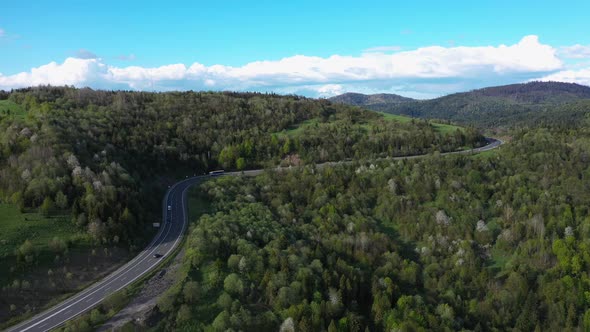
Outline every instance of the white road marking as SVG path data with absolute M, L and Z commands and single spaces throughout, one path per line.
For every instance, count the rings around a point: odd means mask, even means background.
M 101 281 L 97 282 L 80 293 L 74 296 L 51 309 L 38 315 L 30 320 L 17 325 L 7 331 L 26 331 L 36 326 L 43 327 L 48 323 L 40 324 L 69 308 L 85 299 L 87 303 L 93 300 L 89 296 L 99 291 L 100 289 L 113 282 L 123 274 L 127 274 L 146 260 L 154 250 L 164 242 L 173 226 L 172 218 L 167 222 L 167 209 L 168 199 L 171 193 L 174 194 L 174 189 L 179 185 L 192 181 L 209 177 L 205 175 L 181 181 L 175 184 L 167 191 L 163 202 L 164 216 L 164 222 L 158 233 L 147 247 L 134 258 Z M 182 212 L 184 215 L 182 228 L 174 243 L 164 256 L 167 256 L 176 246 L 178 242 L 183 236 L 186 226 L 187 217 L 185 207 L 184 196 L 189 187 L 195 183 L 189 185 L 182 190 L 181 200 Z M 497 148 L 505 142 L 499 140 L 495 140 L 486 146 L 470 150 L 441 153 L 441 155 L 481 152 Z M 160 260 L 157 261 L 141 272 L 134 278 L 116 290 L 117 291 L 125 287 L 152 269 L 155 265 L 159 264 Z M 107 296 L 104 296 L 94 303 L 80 311 L 75 315 L 52 326 L 47 330 L 61 325 L 66 321 L 82 313 L 91 307 L 101 302 Z M 23 326 L 50 313 L 62 307 L 64 308 L 46 317 L 25 329 L 18 330 Z M 262 172 L 259 170 L 252 170 L 243 172 L 227 172 L 226 175 L 256 174 Z M 410 157 L 396 157 L 390 159 L 406 159 L 415 158 L 419 156 L 414 156 Z M 165 236 L 162 238 L 164 229 L 169 226 Z M 335 163 L 325 163 L 325 165 L 330 165 Z M 161 246 L 163 247 L 167 246 L 168 242 Z M 159 240 L 160 244 L 156 245 Z
M 26 331 L 53 317 L 57 315 L 98 291 L 105 286 L 112 283 L 120 275 L 112 275 L 105 280 L 112 279 L 105 283 L 98 286 L 97 289 L 73 303 L 32 325 L 19 331 Z M 157 260 L 156 263 L 151 265 L 130 281 L 125 284 L 114 291 L 115 292 L 125 287 L 152 269 L 156 265 L 160 263 Z M 168 236 L 172 227 L 168 227 L 168 230 L 162 239 L 161 236 L 151 242 L 154 244 L 144 252 L 151 250 L 150 255 L 155 251 L 157 246 L 154 243 L 161 239 L 160 245 Z M 183 227 L 181 232 L 174 243 L 174 247 L 178 242 L 178 240 L 182 237 L 186 222 L 186 215 L 183 221 Z M 149 255 L 147 255 L 140 260 L 134 267 L 130 267 L 128 262 L 127 268 L 129 267 L 125 273 L 142 263 Z M 187 179 L 174 185 L 167 194 L 166 201 L 170 193 L 172 193 L 174 188 L 182 183 L 187 182 Z M 183 195 L 190 186 L 188 186 L 182 191 L 181 201 L 184 212 L 184 199 Z M 63 321 L 50 328 L 61 325 L 65 321 Z M 105 298 L 101 298 L 95 304 L 100 302 Z M 165 254 L 167 255 L 173 248 L 172 248 Z M 72 310 L 65 312 L 67 313 Z M 111 288 L 109 287 L 107 291 Z

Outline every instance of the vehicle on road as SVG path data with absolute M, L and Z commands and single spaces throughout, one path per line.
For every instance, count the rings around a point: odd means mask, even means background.
M 171 205 L 168 205 L 167 208 L 168 211 L 171 211 Z
M 116 291 L 125 287 L 155 268 L 160 264 L 159 259 L 169 255 L 178 245 L 186 229 L 187 218 L 185 209 L 178 209 L 175 213 L 176 222 L 175 227 L 168 227 L 172 225 L 165 225 L 154 239 L 152 243 L 134 259 L 129 262 L 119 269 L 97 282 L 91 287 L 65 300 L 27 320 L 8 329 L 9 332 L 24 331 L 47 331 L 63 325 L 68 321 L 84 313 L 89 311 L 110 296 Z M 178 182 L 172 190 L 186 200 L 186 190 L 203 179 L 201 177 Z M 486 151 L 500 146 L 504 141 L 498 140 L 493 143 L 474 150 L 476 152 Z M 170 212 L 165 211 L 166 218 L 170 223 L 172 218 L 171 207 L 168 203 L 168 195 L 165 201 Z M 224 175 L 224 170 L 209 171 L 209 176 L 215 176 Z M 446 153 L 449 154 L 463 154 L 467 152 L 462 150 Z M 250 170 L 248 174 L 258 174 L 263 170 Z M 395 157 L 398 158 L 417 158 L 422 156 L 413 156 L 411 157 Z M 225 174 L 237 176 L 241 173 L 225 173 Z M 154 253 L 155 249 L 167 254 Z M 153 260 L 147 259 L 152 254 Z M 166 246 L 171 243 L 172 247 Z M 331 165 L 326 163 L 320 165 Z

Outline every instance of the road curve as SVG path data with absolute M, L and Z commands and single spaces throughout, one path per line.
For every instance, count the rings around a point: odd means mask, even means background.
M 186 179 L 175 184 L 167 191 L 162 204 L 163 214 L 162 226 L 150 244 L 133 259 L 103 279 L 77 294 L 26 321 L 7 329 L 11 332 L 28 332 L 47 331 L 60 326 L 69 320 L 90 310 L 112 294 L 124 288 L 153 269 L 178 246 L 187 227 L 188 222 L 186 204 L 186 191 L 190 186 L 210 176 L 204 175 Z M 505 142 L 492 138 L 487 138 L 487 145 L 474 149 L 443 153 L 439 155 L 460 154 L 470 154 L 482 152 L 497 148 Z M 265 170 L 250 170 L 239 172 L 229 172 L 225 175 L 258 175 Z M 392 160 L 412 159 L 423 157 L 427 155 L 417 155 L 415 156 L 398 157 L 388 158 Z M 319 167 L 323 167 L 347 162 L 330 162 L 316 165 Z M 155 258 L 154 254 L 164 255 L 160 258 Z M 168 206 L 172 208 L 168 211 Z
M 47 331 L 57 327 L 69 320 L 89 310 L 117 291 L 122 289 L 143 276 L 155 267 L 177 247 L 187 226 L 186 191 L 192 185 L 206 176 L 200 176 L 181 181 L 172 186 L 165 195 L 163 202 L 163 218 L 160 229 L 150 244 L 133 259 L 103 279 L 78 294 L 18 325 L 11 327 L 6 331 L 28 331 L 32 332 L 41 331 Z M 155 258 L 154 254 L 163 255 L 159 258 Z M 169 204 L 172 210 L 166 209 Z M 169 215 L 170 219 L 166 219 Z

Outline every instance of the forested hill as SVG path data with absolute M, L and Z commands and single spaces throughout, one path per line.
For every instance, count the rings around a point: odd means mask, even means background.
M 484 88 L 465 93 L 477 97 L 494 97 L 513 101 L 526 104 L 527 103 L 535 104 L 544 103 L 549 103 L 553 104 L 560 103 L 582 99 L 586 99 L 590 98 L 590 87 L 573 83 L 553 82 L 528 82 L 530 83 L 516 84 Z
M 329 100 L 335 103 L 339 103 L 357 106 L 382 105 L 403 103 L 412 101 L 416 101 L 414 99 L 405 97 L 399 95 L 393 94 L 375 94 L 369 95 L 358 93 L 346 93 L 340 95 L 329 98 Z
M 479 144 L 482 137 L 473 130 L 442 131 L 425 121 L 399 121 L 353 107 L 294 96 L 282 96 L 251 93 L 214 93 L 182 92 L 160 93 L 100 91 L 62 87 L 39 87 L 5 93 L 0 101 L 0 198 L 24 209 L 40 209 L 49 214 L 54 210 L 72 214 L 72 223 L 77 229 L 89 232 L 98 242 L 121 241 L 136 238 L 142 222 L 158 217 L 148 218 L 150 210 L 158 214 L 159 195 L 148 189 L 154 178 L 198 173 L 217 168 L 240 169 L 285 163 L 321 162 L 331 160 L 425 153 L 436 150 L 446 151 Z
M 183 264 L 184 276 L 158 305 L 165 316 L 155 330 L 225 331 L 229 330 L 260 331 L 588 331 L 590 327 L 590 191 L 586 180 L 590 173 L 590 134 L 587 126 L 574 129 L 533 129 L 514 131 L 512 141 L 501 149 L 483 155 L 345 164 L 323 169 L 308 168 L 289 172 L 268 172 L 256 178 L 219 178 L 200 187 L 212 203 L 212 212 L 202 216 L 188 236 Z
M 365 105 L 366 108 L 391 113 L 426 118 L 444 119 L 459 123 L 476 125 L 480 127 L 499 127 L 530 125 L 537 125 L 548 122 L 560 123 L 567 122 L 573 124 L 579 121 L 589 109 L 586 99 L 590 99 L 590 87 L 571 83 L 549 82 L 532 82 L 528 83 L 485 88 L 467 92 L 453 94 L 430 100 L 408 102 L 404 103 L 392 103 Z

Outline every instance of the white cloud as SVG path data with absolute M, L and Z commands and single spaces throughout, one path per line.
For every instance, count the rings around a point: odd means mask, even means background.
M 121 88 L 144 90 L 211 90 L 292 91 L 314 96 L 326 96 L 347 91 L 352 87 L 370 86 L 373 91 L 389 91 L 402 86 L 415 95 L 432 95 L 432 86 L 458 86 L 457 81 L 474 82 L 492 82 L 502 79 L 510 82 L 521 81 L 563 69 L 563 65 L 555 48 L 540 43 L 536 36 L 526 36 L 518 43 L 511 45 L 468 47 L 451 47 L 433 46 L 389 54 L 381 53 L 364 53 L 359 56 L 333 55 L 325 58 L 314 56 L 297 55 L 273 61 L 256 61 L 238 67 L 219 65 L 207 66 L 197 63 L 191 65 L 175 64 L 149 68 L 137 66 L 118 67 L 107 64 L 103 59 L 89 56 L 84 58 L 68 58 L 62 64 L 52 63 L 35 68 L 30 71 L 7 76 L 0 75 L 0 90 L 41 84 L 87 86 L 105 88 Z
M 96 59 L 89 59 L 67 58 L 62 65 L 54 62 L 35 68 L 30 71 L 8 76 L 0 76 L 0 87 L 5 89 L 21 87 L 34 86 L 43 84 L 62 85 L 70 85 L 81 86 L 91 82 L 95 82 L 101 80 L 104 75 L 109 72 L 106 65 L 101 63 Z
M 341 84 L 327 84 L 317 87 L 316 89 L 319 95 L 319 97 L 328 97 L 341 94 L 346 92 Z
M 555 81 L 575 83 L 586 85 L 590 85 L 590 67 L 578 70 L 568 70 L 560 71 L 556 73 L 545 76 L 537 80 L 546 81 Z
M 560 55 L 566 58 L 577 59 L 579 59 L 590 58 L 590 45 L 587 46 L 585 45 L 576 44 L 576 45 L 561 47 L 559 50 L 559 55 Z

